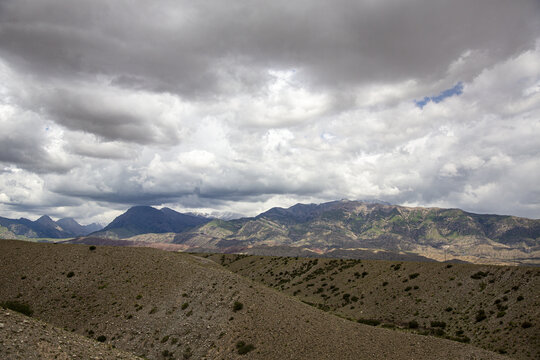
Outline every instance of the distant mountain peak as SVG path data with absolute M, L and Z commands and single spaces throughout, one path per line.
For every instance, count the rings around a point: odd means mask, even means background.
M 209 222 L 211 220 L 199 216 L 195 216 L 181 213 L 166 207 L 159 210 L 151 206 L 139 205 L 130 208 L 124 213 L 115 218 L 112 222 L 100 231 L 93 234 L 97 236 L 117 236 L 121 238 L 147 233 L 166 233 L 171 232 L 178 233 Z
M 37 218 L 36 222 L 45 223 L 52 223 L 50 222 L 54 223 L 54 221 L 47 215 L 43 215 L 38 219 Z

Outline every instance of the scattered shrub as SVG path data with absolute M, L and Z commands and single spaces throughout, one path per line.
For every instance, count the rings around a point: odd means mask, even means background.
M 414 274 L 409 274 L 409 279 L 414 279 L 420 275 L 419 273 L 412 273 Z
M 235 312 L 239 311 L 243 309 L 243 304 L 241 302 L 235 301 L 233 305 L 233 312 Z
M 447 312 L 450 312 L 454 309 L 452 307 L 448 307 L 444 310 Z
M 522 328 L 527 329 L 525 328 L 530 328 L 532 325 L 533 324 L 527 321 L 526 321 L 522 323 L 521 326 Z
M 69 278 L 74 276 L 76 274 L 72 271 L 70 271 L 69 273 L 68 271 L 67 277 Z
M 182 304 L 181 309 L 184 310 L 190 305 L 188 304 L 190 303 L 186 302 Z
M 377 326 L 382 322 L 376 319 L 369 319 L 361 318 L 356 321 L 359 323 L 360 323 L 372 326 Z
M 154 306 L 149 312 L 149 314 L 153 314 L 157 312 L 157 307 Z
M 417 329 L 419 326 L 418 322 L 415 320 L 413 320 L 408 322 L 408 327 L 411 329 Z
M 27 316 L 32 316 L 33 312 L 31 308 L 28 304 L 17 301 L 8 301 L 0 303 L 0 306 L 4 307 L 4 308 L 12 310 L 23 314 Z
M 251 351 L 255 349 L 255 346 L 252 344 L 247 344 L 243 341 L 238 341 L 236 344 L 236 346 L 238 354 L 242 355 L 246 354 Z
M 165 336 L 161 339 L 161 343 L 166 343 L 168 341 L 169 337 L 167 334 L 166 336 Z
M 388 285 L 388 282 L 386 281 L 385 280 L 382 284 L 383 287 Z
M 446 323 L 442 321 L 431 321 L 431 327 L 438 327 L 444 329 L 446 327 Z
M 91 251 L 92 251 L 96 250 L 96 246 L 92 245 L 89 247 L 90 252 Z
M 489 272 L 485 272 L 479 271 L 472 275 L 471 274 L 471 278 L 477 280 L 482 278 L 488 276 Z
M 521 301 L 524 300 L 524 297 L 521 295 L 520 294 L 517 298 L 517 301 Z
M 476 322 L 478 322 L 482 321 L 488 317 L 483 309 L 479 309 L 477 313 L 475 318 L 476 320 Z
M 106 340 L 106 336 L 102 335 L 99 336 L 95 339 L 100 342 L 105 342 Z

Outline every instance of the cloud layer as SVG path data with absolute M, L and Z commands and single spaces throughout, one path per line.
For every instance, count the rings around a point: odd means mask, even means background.
M 317 1 L 273 2 L 83 1 L 71 4 L 53 0 L 39 1 L 0 1 L 0 216 L 72 216 L 83 221 L 107 221 L 133 204 L 166 205 L 180 210 L 253 215 L 270 207 L 339 199 L 381 199 L 398 204 L 463 208 L 470 211 L 498 213 L 540 218 L 540 193 L 536 181 L 540 176 L 540 4 L 536 1 L 485 0 L 481 1 Z

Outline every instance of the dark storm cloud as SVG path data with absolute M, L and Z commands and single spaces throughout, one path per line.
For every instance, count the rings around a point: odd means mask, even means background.
M 70 169 L 72 164 L 67 164 L 57 160 L 50 156 L 45 149 L 42 148 L 39 143 L 34 143 L 31 138 L 26 142 L 22 142 L 23 138 L 16 138 L 0 136 L 0 162 L 18 164 L 21 168 L 30 170 L 38 173 L 57 172 L 66 172 Z
M 433 80 L 444 76 L 450 64 L 467 51 L 484 53 L 482 68 L 531 47 L 538 33 L 538 2 L 533 0 L 516 2 L 503 0 L 469 1 L 346 1 L 254 2 L 188 2 L 180 5 L 176 2 L 78 2 L 50 1 L 32 2 L 19 0 L 3 2 L 1 14 L 0 53 L 14 65 L 44 77 L 51 76 L 69 77 L 105 74 L 114 77 L 122 85 L 170 91 L 187 96 L 210 95 L 229 90 L 226 85 L 229 76 L 237 78 L 237 69 L 240 64 L 250 72 L 273 68 L 295 68 L 309 82 L 326 86 L 355 85 L 367 82 L 393 82 L 412 78 Z M 241 78 L 241 82 L 257 81 L 257 75 Z

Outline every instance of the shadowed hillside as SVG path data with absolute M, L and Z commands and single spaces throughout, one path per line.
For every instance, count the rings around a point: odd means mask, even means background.
M 108 225 L 100 231 L 93 233 L 92 236 L 98 236 L 112 238 L 124 238 L 147 233 L 179 233 L 204 224 L 211 220 L 203 217 L 185 214 L 180 213 L 168 208 L 163 208 L 159 210 L 149 206 L 134 206 L 121 215 L 116 218 Z
M 211 261 L 200 257 L 145 248 L 109 247 L 78 245 L 38 244 L 15 241 L 0 241 L 0 248 L 0 302 L 15 301 L 28 305 L 33 311 L 33 317 L 73 332 L 103 341 L 125 351 L 151 359 L 193 358 L 198 359 L 230 359 L 243 358 L 258 359 L 442 359 L 504 359 L 500 355 L 453 341 L 390 331 L 352 322 L 323 312 L 285 295 L 232 273 Z

